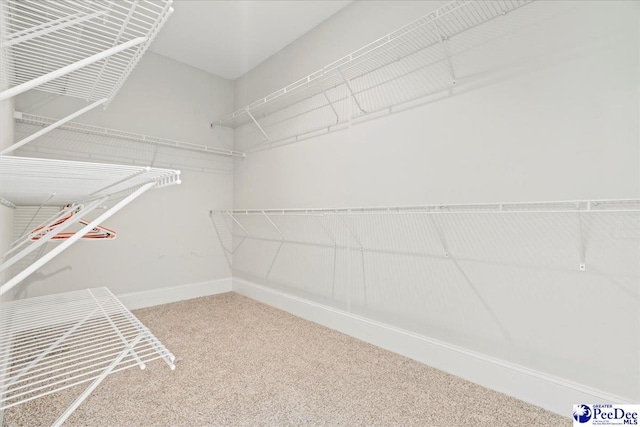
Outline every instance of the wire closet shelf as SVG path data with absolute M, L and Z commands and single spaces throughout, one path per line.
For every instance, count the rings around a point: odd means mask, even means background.
M 176 170 L 162 169 L 137 166 L 129 166 L 9 156 L 0 156 L 0 199 L 6 204 L 21 206 L 59 206 L 61 210 L 36 228 L 37 240 L 31 231 L 27 232 L 15 241 L 4 255 L 0 268 L 0 273 L 37 252 L 35 251 L 78 222 L 84 226 L 69 238 L 27 266 L 0 286 L 0 295 L 3 295 L 82 237 L 96 229 L 103 222 L 150 189 L 180 184 L 180 172 Z M 104 206 L 110 200 L 115 203 L 93 220 L 83 222 L 82 217 Z
M 580 200 L 558 201 L 507 202 L 464 204 L 438 204 L 407 206 L 361 207 L 326 208 L 263 209 L 240 209 L 211 211 L 212 214 L 239 215 L 341 215 L 416 214 L 493 214 L 526 213 L 586 213 L 609 212 L 640 212 L 640 199 L 612 199 L 608 200 Z
M 0 94 L 0 98 L 5 99 L 33 88 L 47 92 L 94 101 L 102 100 L 106 105 L 112 100 L 172 12 L 171 0 L 152 1 L 148 0 L 125 1 L 103 0 L 76 1 L 72 0 L 45 1 L 27 0 L 7 0 L 2 3 L 6 36 L 1 39 L 3 75 L 7 74 L 9 88 Z
M 120 130 L 95 126 L 77 122 L 68 122 L 57 127 L 57 129 L 66 130 L 97 136 L 104 136 L 136 142 L 192 151 L 202 153 L 230 157 L 245 157 L 245 153 L 234 150 L 195 144 L 187 142 L 174 140 Z M 16 123 L 21 123 L 44 127 L 49 126 L 55 123 L 57 119 L 21 112 L 16 112 L 15 117 Z
M 147 363 L 156 360 L 163 360 L 173 371 L 175 358 L 155 336 L 106 288 L 97 288 L 14 301 L 3 303 L 0 315 L 0 411 L 77 385 L 93 382 L 78 399 L 61 417 L 55 425 L 60 425 L 77 406 L 109 374 L 133 367 L 145 368 Z
M 234 112 L 222 117 L 217 123 L 222 126 L 245 129 L 253 148 L 268 143 L 272 145 L 314 136 L 319 132 L 329 131 L 357 118 L 374 114 L 433 93 L 444 88 L 456 85 L 456 76 L 447 41 L 457 35 L 524 6 L 533 0 L 454 0 L 421 18 L 337 60 L 317 71 Z M 438 78 L 434 78 L 434 66 L 437 70 Z

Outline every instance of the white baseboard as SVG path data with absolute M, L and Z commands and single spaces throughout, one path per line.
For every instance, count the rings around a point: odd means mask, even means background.
M 234 278 L 232 287 L 234 292 L 261 302 L 383 348 L 410 358 L 486 387 L 509 395 L 567 417 L 572 417 L 573 403 L 608 403 L 629 404 L 634 402 L 594 389 L 501 360 L 378 322 L 306 300 L 240 279 Z
M 185 300 L 195 298 L 223 293 L 232 291 L 232 282 L 231 278 L 220 279 L 177 286 L 161 288 L 145 291 L 135 292 L 118 295 L 118 297 L 127 308 L 131 310 Z

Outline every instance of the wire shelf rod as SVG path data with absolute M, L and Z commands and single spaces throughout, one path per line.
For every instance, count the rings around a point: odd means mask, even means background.
M 59 127 L 77 117 L 103 104 L 109 99 L 103 98 L 65 117 L 38 131 L 0 151 L 0 155 L 4 155 L 17 149 L 47 133 Z
M 577 212 L 631 212 L 640 211 L 640 199 L 601 199 L 595 200 L 542 201 L 524 202 L 481 203 L 463 204 L 444 204 L 372 207 L 320 208 L 268 209 L 250 209 L 214 210 L 213 212 L 229 214 L 262 215 L 266 213 L 276 215 L 297 214 L 301 215 L 312 214 L 358 214 L 381 213 L 398 214 L 439 213 L 443 214 L 454 213 L 554 213 Z
M 246 153 L 239 151 L 195 144 L 187 142 L 168 139 L 109 128 L 105 128 L 77 122 L 69 122 L 59 127 L 60 129 L 84 133 L 92 135 L 112 137 L 148 144 L 164 146 L 173 148 L 229 157 L 245 157 Z M 17 122 L 42 126 L 47 126 L 56 121 L 56 119 L 20 112 L 16 112 L 14 116 Z

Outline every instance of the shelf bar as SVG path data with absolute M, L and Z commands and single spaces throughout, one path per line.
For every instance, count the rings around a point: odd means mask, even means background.
M 91 104 L 48 126 L 42 129 L 14 144 L 1 151 L 0 155 L 5 155 L 18 149 L 30 142 L 40 137 L 61 126 L 79 116 L 101 105 L 105 104 L 108 100 L 108 98 L 104 98 Z
M 269 140 L 270 142 L 270 138 L 268 135 L 265 131 L 252 114 L 247 108 L 247 113 L 252 120 L 258 128 L 260 131 L 265 137 L 268 143 Z
M 30 265 L 24 270 L 12 278 L 0 287 L 0 295 L 4 294 L 41 267 L 81 238 L 98 225 L 116 213 L 138 197 L 156 185 L 156 181 L 144 185 L 133 192 L 104 213 L 77 232 L 71 237 L 40 258 Z
M 344 74 L 341 69 L 337 69 L 344 82 L 351 96 L 351 97 L 356 104 L 359 110 L 364 114 L 367 112 L 363 109 L 355 95 L 354 91 L 353 91 L 349 82 L 349 81 Z M 351 114 L 349 114 L 349 118 L 351 118 Z
M 139 37 L 86 58 L 44 75 L 8 89 L 4 91 L 0 92 L 0 101 L 7 99 L 34 88 L 60 77 L 115 54 L 142 43 L 146 41 L 147 37 Z
M 327 215 L 388 214 L 508 214 L 531 213 L 575 213 L 640 212 L 640 199 L 603 199 L 597 200 L 544 201 L 458 204 L 441 204 L 400 206 L 324 208 L 263 209 L 214 210 L 213 213 L 224 213 L 230 216 L 235 215 L 263 215 L 267 213 L 271 215 Z
M 183 141 L 171 140 L 149 135 L 138 134 L 126 131 L 109 128 L 104 128 L 77 122 L 70 122 L 60 126 L 60 129 L 65 130 L 117 139 L 121 139 L 149 144 L 210 154 L 231 157 L 238 157 L 242 158 L 246 156 L 244 152 L 195 144 Z M 54 119 L 22 112 L 16 112 L 16 121 L 20 123 L 31 124 L 39 126 L 47 126 L 54 122 Z
M 340 119 L 338 112 L 337 112 L 335 107 L 331 101 L 330 100 L 325 90 L 322 86 L 321 82 L 317 82 L 318 87 L 320 88 L 328 104 L 331 108 L 336 118 L 336 123 L 339 123 Z

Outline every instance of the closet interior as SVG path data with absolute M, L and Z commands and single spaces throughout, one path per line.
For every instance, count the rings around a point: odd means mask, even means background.
M 169 0 L 2 0 L 1 8 L 0 220 L 2 259 L 0 268 L 0 410 L 6 414 L 70 389 L 77 395 L 53 423 L 60 426 L 87 403 L 111 374 L 165 362 L 168 389 L 186 356 L 167 343 L 189 338 L 160 338 L 136 316 L 137 309 L 233 292 L 542 408 L 566 423 L 577 416 L 572 404 L 638 404 L 640 400 L 640 174 L 638 122 L 638 3 L 507 0 L 431 2 L 173 2 Z M 247 36 L 207 63 L 214 10 L 232 26 L 241 22 Z M 220 76 L 212 69 L 228 59 L 239 57 L 237 70 Z M 292 23 L 269 21 L 268 9 Z M 320 416 L 309 424 L 333 423 Z M 424 418 L 407 423 L 430 425 Z

